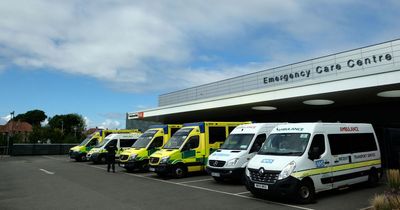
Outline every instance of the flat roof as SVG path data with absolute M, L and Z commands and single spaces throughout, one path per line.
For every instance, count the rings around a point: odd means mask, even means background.
M 247 110 L 257 105 L 269 105 L 280 106 L 296 99 L 302 100 L 307 98 L 311 99 L 317 96 L 321 98 L 329 98 L 340 101 L 340 93 L 346 93 L 346 97 L 353 91 L 357 91 L 358 96 L 367 96 L 371 90 L 378 91 L 400 89 L 400 39 L 383 43 L 334 54 L 258 72 L 199 86 L 161 95 L 160 97 L 163 101 L 159 107 L 136 112 L 128 113 L 128 119 L 136 119 L 153 120 L 164 122 L 178 114 L 184 115 L 215 111 L 215 114 L 223 109 Z M 376 102 L 383 99 L 375 96 L 371 102 Z

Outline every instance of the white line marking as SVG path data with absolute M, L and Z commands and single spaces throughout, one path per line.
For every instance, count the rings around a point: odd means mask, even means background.
M 246 192 L 235 193 L 235 195 L 249 194 L 252 193 L 250 191 L 246 191 Z
M 189 185 L 184 183 L 178 183 L 170 181 L 155 178 L 147 177 L 149 176 L 144 176 L 128 173 L 124 173 L 124 174 L 132 176 L 146 179 L 151 180 L 153 180 L 165 183 L 176 185 L 184 186 L 189 188 L 193 188 L 203 190 L 217 193 L 229 195 L 243 198 L 248 199 L 255 200 L 267 203 L 272 204 L 289 207 L 306 210 L 314 210 L 314 209 L 298 206 L 287 204 L 270 201 L 265 200 L 252 197 L 244 196 L 240 194 L 231 193 L 202 187 Z
M 193 183 L 198 182 L 208 181 L 213 180 L 212 178 L 208 178 L 208 179 L 195 180 L 182 182 L 176 182 L 179 184 Z
M 289 207 L 298 209 L 309 210 L 314 210 L 314 209 L 298 206 L 287 204 L 270 201 L 252 197 L 247 196 L 239 194 L 232 193 L 216 190 L 211 189 L 202 187 L 189 185 L 183 182 L 179 183 L 161 179 L 147 176 L 143 175 L 139 175 L 130 173 L 121 173 L 123 174 L 136 177 L 160 182 L 169 184 L 182 186 L 190 188 L 198 189 L 206 191 L 228 195 L 229 195 L 246 199 L 254 200 L 270 204 L 274 204 L 276 205 Z M 106 170 L 106 168 L 92 165 L 82 164 L 83 165 L 99 169 Z
M 50 175 L 54 175 L 56 173 L 49 171 L 48 171 L 44 169 L 39 169 L 39 170 L 44 172 L 45 173 Z
M 55 160 L 62 161 L 70 162 L 70 160 L 65 160 L 65 158 L 62 159 L 49 156 L 42 156 L 42 157 Z
M 366 210 L 373 209 L 373 206 L 369 206 L 369 207 L 362 208 L 359 210 Z

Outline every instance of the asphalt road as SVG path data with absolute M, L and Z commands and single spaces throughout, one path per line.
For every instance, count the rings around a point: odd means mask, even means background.
M 296 209 L 363 209 L 370 206 L 369 201 L 376 193 L 383 192 L 384 188 L 383 184 L 375 188 L 367 188 L 362 185 L 353 187 L 349 189 L 319 194 L 316 203 L 307 205 L 299 205 L 291 202 L 284 198 L 276 200 L 260 199 L 255 198 L 247 191 L 243 185 L 230 183 L 221 184 L 217 183 L 209 176 L 202 174 L 180 179 L 162 179 L 151 173 L 127 173 L 121 168 L 117 167 L 117 173 L 106 173 L 106 165 L 93 165 L 89 163 L 78 163 L 71 160 L 66 156 L 25 156 L 21 157 L 6 157 L 0 158 L 0 210 L 13 209 L 114 209 L 207 209 Z

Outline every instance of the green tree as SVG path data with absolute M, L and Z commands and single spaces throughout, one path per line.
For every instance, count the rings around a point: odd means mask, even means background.
M 35 126 L 39 127 L 41 126 L 41 122 L 43 122 L 47 117 L 44 111 L 35 109 L 37 110 L 33 110 L 26 112 L 27 113 L 17 115 L 14 119 L 14 120 L 18 121 L 18 120 L 26 122 L 30 124 L 35 127 Z
M 86 125 L 84 120 L 82 116 L 77 114 L 67 114 L 65 115 L 56 115 L 53 117 L 49 118 L 49 124 L 48 122 L 49 127 L 53 130 L 59 130 L 63 136 L 62 139 L 63 142 L 77 142 L 81 139 L 82 135 L 82 131 L 83 131 Z

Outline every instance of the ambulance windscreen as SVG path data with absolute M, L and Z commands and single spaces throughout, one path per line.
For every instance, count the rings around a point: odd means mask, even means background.
M 159 130 L 147 130 L 146 132 L 141 135 L 138 139 L 131 147 L 134 148 L 145 148 L 153 138 L 154 136 L 158 131 Z
M 176 132 L 169 140 L 165 145 L 163 148 L 166 149 L 179 149 L 184 142 L 187 137 L 189 134 L 193 129 L 194 128 L 182 128 Z
M 278 133 L 274 134 L 270 134 L 268 138 L 261 148 L 258 154 L 269 155 L 282 155 L 301 156 L 304 152 L 307 146 L 310 137 L 310 133 Z
M 79 146 L 86 146 L 86 145 L 92 137 L 94 135 L 92 134 L 88 136 L 86 136 L 88 137 L 84 139 Z
M 250 144 L 254 136 L 254 134 L 230 134 L 220 149 L 235 150 L 246 150 Z

